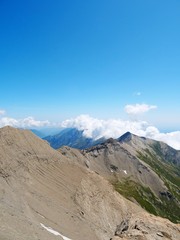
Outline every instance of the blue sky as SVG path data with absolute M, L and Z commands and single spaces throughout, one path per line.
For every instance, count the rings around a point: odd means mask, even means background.
M 1 85 L 0 108 L 6 110 L 6 116 L 16 118 L 23 118 L 30 116 L 40 120 L 59 121 L 85 114 L 101 119 L 115 118 L 128 119 L 137 117 L 127 114 L 123 108 L 128 104 L 144 104 L 158 106 L 140 117 L 165 131 L 169 130 L 179 130 L 180 122 L 180 103 L 179 99 L 180 77 L 180 0 L 174 0 L 95 0 L 56 0 L 52 1 L 42 0 L 21 1 L 3 0 L 0 3 L 0 27 L 1 31 L 0 44 L 0 81 Z

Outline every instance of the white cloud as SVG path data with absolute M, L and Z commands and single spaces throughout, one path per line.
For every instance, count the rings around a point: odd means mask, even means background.
M 125 109 L 125 112 L 131 115 L 132 113 L 132 115 L 136 115 L 144 113 L 149 111 L 153 109 L 155 109 L 158 107 L 154 105 L 140 104 L 135 104 L 133 105 L 126 105 L 124 109 Z
M 173 132 L 169 133 L 160 133 L 160 131 L 155 127 L 148 124 L 147 122 L 143 121 L 126 121 L 119 119 L 114 119 L 104 120 L 90 117 L 89 115 L 81 115 L 77 117 L 76 118 L 63 121 L 62 126 L 63 127 L 77 128 L 79 130 L 84 130 L 84 136 L 91 138 L 96 139 L 103 137 L 108 138 L 112 137 L 113 138 L 117 138 L 121 136 L 123 134 L 128 131 L 139 136 L 143 136 L 146 137 L 165 142 L 171 146 L 177 149 L 180 149 L 180 131 Z
M 5 110 L 0 109 L 0 115 L 4 115 L 5 114 Z
M 156 140 L 165 142 L 166 143 L 172 147 L 178 150 L 180 150 L 180 131 L 176 131 L 167 133 L 163 133 L 159 132 L 159 130 L 158 129 L 154 127 L 154 131 L 153 129 L 151 129 L 152 131 L 147 132 L 146 135 L 148 137 Z
M 140 135 L 144 135 L 144 132 L 148 126 L 147 122 L 143 121 L 124 121 L 120 119 L 114 119 L 104 120 L 93 118 L 88 115 L 81 115 L 74 119 L 65 120 L 62 124 L 62 127 L 73 127 L 78 129 L 79 130 L 84 130 L 84 136 L 92 138 L 97 139 L 101 137 L 110 138 L 110 137 L 117 138 L 119 137 L 126 132 L 129 131 L 135 134 Z
M 151 125 L 144 121 L 125 121 L 121 119 L 112 119 L 104 120 L 91 117 L 88 115 L 81 115 L 77 117 L 63 121 L 60 125 L 62 127 L 67 127 L 76 128 L 83 131 L 84 136 L 91 138 L 96 139 L 103 137 L 108 138 L 112 137 L 113 138 L 118 138 L 123 134 L 128 131 L 139 136 L 142 136 L 164 142 L 176 149 L 180 149 L 180 131 L 176 131 L 167 133 L 163 133 L 159 131 L 156 127 Z M 45 126 L 60 126 L 57 124 L 51 123 L 47 120 L 43 121 L 37 120 L 32 117 L 28 117 L 23 119 L 18 119 L 7 117 L 0 117 L 0 127 L 7 126 L 7 125 L 20 128 L 44 127 Z
M 46 120 L 44 121 L 35 120 L 33 117 L 29 117 L 22 119 L 16 119 L 8 117 L 4 117 L 0 119 L 0 127 L 6 126 L 8 125 L 14 127 L 24 128 L 37 127 L 41 127 L 50 125 L 50 122 Z

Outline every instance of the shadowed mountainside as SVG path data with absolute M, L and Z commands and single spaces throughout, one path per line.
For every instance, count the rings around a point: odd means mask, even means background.
M 81 131 L 75 128 L 68 128 L 61 131 L 61 132 L 55 135 L 45 137 L 44 140 L 48 141 L 51 144 L 49 145 L 55 149 L 57 149 L 63 146 L 68 146 L 73 148 L 84 149 L 88 148 L 103 142 L 106 140 L 103 138 L 96 140 L 95 140 L 92 138 L 88 138 L 84 136 L 83 131 Z

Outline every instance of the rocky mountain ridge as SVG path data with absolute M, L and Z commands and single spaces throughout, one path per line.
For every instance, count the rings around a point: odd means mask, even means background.
M 65 147 L 59 151 L 52 149 L 47 142 L 40 139 L 28 130 L 20 130 L 9 127 L 0 129 L 0 217 L 0 239 L 3 240 L 35 240 L 49 240 L 53 239 L 72 240 L 94 240 L 127 239 L 142 239 L 151 240 L 168 239 L 175 240 L 180 238 L 180 229 L 178 224 L 173 224 L 169 220 L 154 216 L 148 213 L 136 204 L 131 202 L 115 191 L 111 183 L 98 173 L 88 167 L 89 162 L 85 160 L 85 154 L 76 149 L 71 152 L 69 148 Z M 75 155 L 79 153 L 79 158 Z
M 164 143 L 159 142 L 134 135 L 130 133 L 126 133 L 118 139 L 109 139 L 103 143 L 82 151 L 75 150 L 67 147 L 58 150 L 71 159 L 71 151 L 74 159 L 75 158 L 90 169 L 96 172 L 107 179 L 112 182 L 116 189 L 118 191 L 126 197 L 138 203 L 147 210 L 152 213 L 158 215 L 168 218 L 173 221 L 180 221 L 178 213 L 180 210 L 180 198 L 179 189 L 180 183 L 179 152 L 173 149 Z M 143 202 L 142 199 L 142 194 L 143 196 Z

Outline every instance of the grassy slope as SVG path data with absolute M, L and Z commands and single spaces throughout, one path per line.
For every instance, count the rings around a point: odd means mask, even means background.
M 179 188 L 180 184 L 180 169 L 176 166 L 171 163 L 165 162 L 161 153 L 158 147 L 153 145 L 153 151 L 151 152 L 147 149 L 143 152 L 138 152 L 138 157 L 143 161 L 147 163 L 158 175 L 164 182 L 168 189 L 170 194 L 170 197 L 160 194 L 158 198 L 154 195 L 150 188 L 140 185 L 129 178 L 126 179 L 120 182 L 118 181 L 113 184 L 116 190 L 130 200 L 134 199 L 145 209 L 149 212 L 156 215 L 167 218 L 173 222 L 178 223 L 180 222 L 180 192 Z

